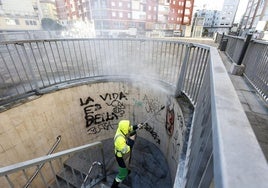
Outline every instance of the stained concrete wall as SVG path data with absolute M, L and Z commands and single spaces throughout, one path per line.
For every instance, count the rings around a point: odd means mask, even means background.
M 143 122 L 150 117 L 164 105 L 165 109 L 148 122 L 146 127 L 138 132 L 138 135 L 144 138 L 157 146 L 163 153 L 166 156 L 173 182 L 175 177 L 180 153 L 182 149 L 183 138 L 185 133 L 185 127 L 180 106 L 169 91 L 165 90 L 160 86 L 156 84 L 151 84 L 124 82 L 109 82 L 105 83 L 98 83 L 74 87 L 47 94 L 18 106 L 0 113 L 0 166 L 4 166 L 31 159 L 36 157 L 45 155 L 54 143 L 58 135 L 62 135 L 62 140 L 57 150 L 58 151 L 100 140 L 113 137 L 116 130 L 118 121 L 122 119 L 130 119 L 133 125 Z

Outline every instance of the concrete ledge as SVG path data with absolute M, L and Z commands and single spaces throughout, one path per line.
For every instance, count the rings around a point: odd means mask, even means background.
M 211 84 L 212 88 L 211 92 L 212 98 L 211 104 L 212 112 L 211 110 L 213 129 L 213 150 L 214 172 L 215 187 L 267 187 L 268 177 L 268 173 L 267 162 L 254 133 L 252 129 L 249 121 L 242 107 L 236 92 L 226 71 L 216 49 L 211 48 Z
M 245 67 L 242 63 L 242 65 L 238 65 L 234 63 L 233 62 L 230 69 L 230 73 L 233 75 L 242 76 L 243 72 L 244 74 Z

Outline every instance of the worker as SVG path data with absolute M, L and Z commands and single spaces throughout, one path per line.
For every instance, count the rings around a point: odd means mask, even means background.
M 118 164 L 119 168 L 119 172 L 115 178 L 111 187 L 112 188 L 117 188 L 119 183 L 123 181 L 131 171 L 128 169 L 128 165 L 130 154 L 130 152 L 135 142 L 136 134 L 136 129 L 141 128 L 142 124 L 135 125 L 131 125 L 129 120 L 121 120 L 118 125 L 118 127 L 116 133 L 114 137 L 114 148 L 116 160 Z

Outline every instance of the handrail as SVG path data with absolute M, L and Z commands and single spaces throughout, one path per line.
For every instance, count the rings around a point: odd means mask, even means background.
M 38 174 L 40 170 L 41 170 L 45 163 L 43 163 L 39 166 L 38 167 L 34 173 L 24 186 L 24 188 L 27 188 L 32 182 Z M 52 147 L 47 154 L 48 155 L 49 155 L 54 152 L 54 151 L 60 142 L 61 140 L 61 135 L 59 135 L 58 137 L 57 135 L 56 141 Z
M 81 186 L 81 188 L 85 188 L 85 184 L 89 176 L 89 175 L 91 172 L 94 166 L 97 165 L 102 166 L 103 169 L 103 164 L 101 162 L 95 161 L 91 164 L 91 165 L 85 178 Z
M 99 141 L 92 143 L 77 147 L 62 151 L 55 153 L 30 160 L 18 163 L 0 168 L 0 177 L 3 176 L 5 176 L 8 180 L 8 175 L 18 171 L 21 170 L 35 166 L 40 165 L 44 163 L 49 162 L 53 160 L 59 159 L 62 157 L 86 150 L 92 147 L 102 147 L 102 143 Z

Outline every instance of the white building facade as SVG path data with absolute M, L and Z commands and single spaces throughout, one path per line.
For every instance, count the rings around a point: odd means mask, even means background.
M 248 33 L 252 33 L 254 34 L 253 38 L 268 40 L 268 1 L 266 0 L 249 0 L 244 16 L 241 22 L 241 30 L 240 35 L 244 36 Z
M 240 0 L 225 0 L 222 7 L 222 10 L 206 10 L 208 9 L 197 10 L 196 13 L 195 17 L 198 18 L 204 18 L 203 33 L 203 35 L 211 36 L 216 32 L 224 33 L 228 33 L 233 25 L 233 24 Z
M 35 30 L 40 30 L 41 26 L 37 1 L 29 0 L 0 0 L 0 32 L 11 31 L 16 31 Z

